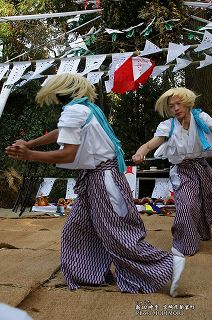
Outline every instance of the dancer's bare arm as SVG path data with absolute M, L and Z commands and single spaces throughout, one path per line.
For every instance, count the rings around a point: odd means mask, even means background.
M 57 150 L 53 151 L 40 151 L 30 150 L 25 144 L 20 141 L 15 146 L 13 145 L 6 148 L 5 152 L 7 155 L 9 157 L 16 160 L 30 160 L 38 162 L 47 163 L 70 163 L 74 161 L 79 145 L 68 144 L 64 144 L 64 148 L 62 149 Z
M 158 147 L 159 146 L 165 141 L 165 137 L 154 137 L 146 143 L 141 146 L 132 157 L 132 160 L 136 163 L 134 164 L 139 164 L 143 162 L 145 160 L 145 156 L 151 151 Z
M 19 142 L 22 142 L 26 147 L 30 149 L 42 145 L 46 145 L 54 143 L 58 142 L 57 141 L 59 130 L 57 129 L 55 129 L 46 134 L 34 139 L 28 141 L 22 140 L 17 140 L 13 143 L 13 147 L 14 146 L 18 145 Z

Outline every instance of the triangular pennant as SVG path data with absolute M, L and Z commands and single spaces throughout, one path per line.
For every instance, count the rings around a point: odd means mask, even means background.
M 54 61 L 54 59 L 48 61 L 42 60 L 44 61 L 40 60 L 36 61 L 36 68 L 34 72 L 27 80 L 27 82 L 31 80 L 36 79 L 39 74 L 46 70 L 50 67 L 51 67 Z
M 148 74 L 149 73 L 151 74 L 152 70 L 153 70 L 154 64 L 150 59 L 146 58 L 142 58 L 138 56 L 139 57 L 134 57 L 132 58 L 133 64 L 133 71 L 134 81 L 137 81 L 138 79 L 138 83 L 142 83 L 142 81 L 140 81 L 144 75 L 149 70 Z M 151 68 L 151 72 L 150 70 Z
M 154 44 L 148 40 L 146 40 L 145 46 L 143 51 L 141 51 L 139 55 L 142 56 L 143 56 L 156 53 L 162 51 L 162 49 L 161 49 Z
M 193 50 L 196 52 L 202 51 L 206 49 L 212 48 L 212 34 L 206 30 L 205 31 L 204 36 L 202 41 L 198 46 L 198 47 Z
M 190 46 L 188 45 L 185 46 L 181 44 L 178 44 L 172 43 L 170 41 L 168 49 L 167 60 L 166 64 L 172 61 L 178 57 L 186 51 Z
M 77 69 L 80 62 L 80 58 L 76 57 L 77 58 L 73 57 L 74 58 L 65 58 L 61 60 L 59 68 L 57 72 L 57 74 L 61 74 L 68 73 L 76 74 L 77 73 Z
M 206 54 L 205 56 L 206 56 L 205 60 L 201 61 L 200 62 L 200 66 L 196 68 L 199 69 L 212 64 L 212 56 Z
M 143 22 L 139 24 L 128 28 L 126 29 L 121 30 L 124 32 L 128 32 L 134 29 L 135 28 L 136 28 L 144 24 Z
M 170 67 L 169 65 L 162 65 L 160 66 L 155 66 L 151 75 L 150 78 L 154 78 L 161 74 L 162 73 Z
M 177 60 L 177 63 L 173 69 L 173 72 L 175 72 L 185 68 L 192 63 L 192 61 L 185 59 L 179 58 L 175 59 Z
M 125 93 L 127 91 L 136 89 L 136 86 L 134 80 L 132 64 L 132 58 L 130 57 L 114 72 L 114 84 L 112 90 L 112 91 L 116 93 L 121 94 Z
M 106 57 L 106 55 L 96 55 L 92 56 L 87 56 L 86 59 L 86 63 L 84 71 L 80 74 L 83 75 L 84 75 L 91 71 L 99 69 Z
M 91 84 L 95 84 L 98 83 L 104 73 L 105 72 L 98 71 L 96 72 L 89 72 L 87 75 L 87 79 Z
M 109 80 L 104 82 L 105 84 L 106 93 L 108 93 L 112 91 L 113 83 L 113 82 Z
M 9 63 L 7 64 L 0 63 L 0 81 L 2 79 L 5 74 L 9 69 Z
M 212 30 L 212 22 L 209 22 L 207 25 L 199 29 L 199 31 L 208 30 Z
M 74 191 L 74 187 L 76 183 L 76 180 L 73 178 L 69 178 L 67 182 L 66 194 L 65 199 L 75 199 L 77 196 Z
M 24 72 L 31 64 L 31 62 L 18 62 L 13 64 L 13 68 L 10 73 L 5 84 L 6 85 L 11 85 L 15 83 L 20 79 Z
M 7 87 L 7 86 L 4 85 L 6 84 L 3 84 L 0 95 L 0 118 L 2 114 L 7 101 L 10 93 L 12 89 L 12 86 Z
M 138 89 L 140 84 L 144 84 L 148 79 L 153 70 L 154 64 L 148 59 L 143 58 L 139 57 L 129 57 L 114 73 L 114 84 L 112 90 L 113 92 L 121 94 L 125 93 L 127 91 L 136 90 Z
M 109 34 L 115 34 L 122 33 L 124 32 L 117 29 L 113 29 L 105 28 L 105 32 Z
M 36 198 L 44 196 L 48 196 L 49 195 L 51 191 L 53 186 L 56 179 L 57 178 L 43 178 L 43 182 L 40 185 L 39 189 L 37 193 Z
M 81 36 L 80 34 L 77 39 L 77 40 L 74 41 L 70 43 L 70 46 L 72 49 L 81 48 L 87 51 L 88 51 L 88 49 L 84 41 Z
M 108 71 L 109 80 L 107 84 L 107 87 L 110 88 L 111 86 L 110 92 L 113 86 L 114 80 L 114 74 L 115 70 L 119 68 L 129 57 L 133 55 L 133 52 L 129 52 L 127 53 L 123 53 L 113 54 L 112 57 L 112 62 L 109 67 L 109 73 Z

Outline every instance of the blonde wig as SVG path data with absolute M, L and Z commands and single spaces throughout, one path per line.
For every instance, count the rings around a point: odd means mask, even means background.
M 172 113 L 169 107 L 168 103 L 169 98 L 174 96 L 178 96 L 181 100 L 184 105 L 191 109 L 194 107 L 195 101 L 197 97 L 197 95 L 192 91 L 184 87 L 178 87 L 170 89 L 161 95 L 157 101 L 155 105 L 155 110 L 163 117 L 167 116 L 168 117 L 172 116 Z
M 78 74 L 71 74 L 67 73 L 65 74 L 57 75 L 50 78 L 47 82 L 39 91 L 36 96 L 36 100 L 41 106 L 44 104 L 48 105 L 57 104 L 62 104 L 58 97 L 69 97 L 71 100 L 75 98 L 80 98 L 86 96 L 93 103 L 97 95 L 95 89 L 94 85 L 93 85 L 84 77 Z

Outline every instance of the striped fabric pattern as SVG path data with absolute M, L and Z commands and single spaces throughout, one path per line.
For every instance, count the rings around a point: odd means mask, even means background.
M 177 170 L 180 181 L 180 186 L 177 188 L 173 186 L 175 197 L 176 211 L 176 215 L 172 229 L 173 239 L 173 247 L 185 255 L 194 255 L 199 249 L 201 239 L 202 240 L 207 240 L 211 239 L 211 232 L 210 227 L 212 223 L 212 198 L 211 194 L 212 190 L 212 168 L 210 167 L 205 159 L 187 159 L 177 166 Z
M 109 160 L 101 164 L 94 170 L 89 170 L 81 171 L 77 182 L 75 188 L 78 198 L 69 216 L 62 233 L 62 247 L 61 268 L 67 283 L 70 289 L 80 288 L 80 284 L 103 284 L 112 262 L 114 263 L 118 288 L 123 292 L 138 293 L 138 292 L 149 293 L 157 291 L 169 281 L 172 275 L 173 263 L 173 257 L 170 253 L 157 249 L 144 240 L 146 233 L 144 225 L 134 204 L 130 188 L 124 174 L 120 174 L 118 170 L 117 162 L 113 160 Z M 126 202 L 128 209 L 128 214 L 124 217 L 120 217 L 114 211 L 104 183 L 104 170 L 111 170 L 114 180 Z

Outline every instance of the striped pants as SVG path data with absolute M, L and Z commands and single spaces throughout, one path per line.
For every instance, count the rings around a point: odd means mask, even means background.
M 116 162 L 113 159 L 101 164 L 94 170 L 87 170 L 81 171 L 77 181 L 75 192 L 79 195 L 74 205 L 62 232 L 61 269 L 68 285 L 70 289 L 80 288 L 80 284 L 103 284 L 112 262 L 114 264 L 118 287 L 122 292 L 139 293 L 137 292 L 149 293 L 157 291 L 169 281 L 172 275 L 173 263 L 173 259 L 172 254 L 155 248 L 144 240 L 146 234 L 144 225 L 133 202 L 132 194 L 124 174 L 119 174 Z M 110 170 L 114 181 L 116 185 L 119 189 L 126 203 L 128 210 L 126 216 L 120 217 L 114 210 L 109 197 L 105 186 L 104 173 L 105 170 Z
M 173 247 L 185 255 L 194 255 L 199 250 L 200 240 L 209 240 L 211 237 L 211 232 L 210 228 L 212 223 L 212 169 L 208 164 L 205 159 L 184 160 L 181 164 L 177 164 L 177 173 L 181 183 L 177 186 L 173 184 L 175 199 L 176 211 L 176 215 L 172 229 L 173 239 Z

